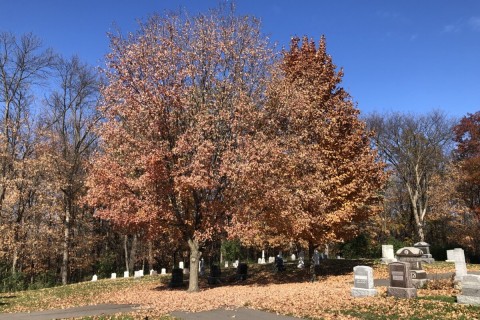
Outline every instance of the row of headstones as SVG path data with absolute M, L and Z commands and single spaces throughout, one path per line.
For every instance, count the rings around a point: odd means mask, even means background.
M 144 276 L 144 271 L 142 270 L 137 270 L 139 271 L 134 271 L 134 278 L 140 278 Z M 151 276 L 156 275 L 158 275 L 158 272 L 154 270 L 150 270 L 150 274 Z M 111 279 L 117 279 L 117 274 L 112 272 L 110 280 Z M 94 274 L 91 281 L 96 281 L 98 280 L 98 276 L 95 274 Z M 124 278 L 129 278 L 129 276 L 130 276 L 128 271 L 125 271 L 124 274 Z M 162 267 L 161 272 L 162 275 L 166 275 L 166 269 Z
M 319 265 L 321 260 L 325 259 L 328 257 L 323 253 L 319 253 L 319 251 L 314 249 L 314 253 L 312 259 L 314 265 Z M 297 268 L 301 269 L 305 267 L 305 254 L 303 250 L 299 252 Z M 268 259 L 268 263 L 276 263 L 280 258 L 283 261 L 282 251 L 281 253 L 280 251 L 276 258 L 271 256 Z M 265 253 L 263 249 L 262 251 L 262 257 L 258 259 L 258 264 L 266 264 L 265 255 Z M 296 255 L 292 253 L 291 257 L 291 261 L 296 261 L 297 259 Z M 337 256 L 337 259 L 343 259 L 339 256 Z
M 421 261 L 410 260 L 389 263 L 389 285 L 387 289 L 387 295 L 402 298 L 412 298 L 417 296 L 417 287 L 422 287 L 426 278 L 426 272 L 421 269 Z M 457 303 L 480 305 L 480 275 L 473 275 L 467 274 L 464 252 L 462 248 L 455 248 L 450 256 L 451 260 L 455 262 L 456 272 L 455 280 L 461 283 L 462 292 L 457 297 Z M 374 288 L 373 269 L 367 266 L 356 266 L 354 269 L 354 286 L 351 290 L 351 296 L 356 297 L 375 296 L 378 291 Z M 403 258 L 407 255 L 412 254 L 411 248 L 406 247 L 396 252 L 398 257 Z
M 424 242 L 418 242 L 413 245 L 413 247 L 406 247 L 409 248 L 415 248 L 421 251 L 421 260 L 424 262 L 428 263 L 432 263 L 435 261 L 432 256 L 430 252 L 430 246 L 428 243 Z M 382 263 L 387 264 L 398 261 L 398 260 L 394 254 L 394 250 L 393 245 L 382 245 L 382 257 L 381 259 Z

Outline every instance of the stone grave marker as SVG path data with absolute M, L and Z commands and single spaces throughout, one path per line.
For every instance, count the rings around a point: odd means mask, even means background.
M 262 258 L 258 258 L 258 264 L 264 264 L 262 262 Z
M 166 275 L 166 268 L 162 268 L 161 270 L 161 274 L 164 275 Z
M 202 277 L 204 275 L 205 271 L 204 258 L 201 258 L 199 262 L 199 273 Z
M 274 263 L 275 261 L 275 257 L 270 256 L 268 260 L 268 263 Z
M 124 278 L 128 278 L 129 276 L 129 271 L 124 271 Z
M 451 250 L 447 250 L 447 258 L 446 262 L 454 263 L 455 262 L 454 258 L 454 254 L 453 249 Z
M 225 268 L 228 268 L 229 264 L 228 261 L 225 261 Z
M 237 269 L 237 280 L 242 280 L 242 281 L 246 280 L 248 273 L 248 265 L 245 263 L 239 263 Z
M 354 286 L 351 290 L 351 294 L 353 297 L 357 297 L 374 296 L 378 293 L 376 289 L 374 289 L 373 268 L 366 266 L 356 266 L 353 268 L 354 274 Z
M 421 288 L 425 285 L 428 280 L 426 271 L 422 269 L 423 255 L 424 254 L 421 249 L 413 247 L 406 247 L 399 249 L 396 253 L 397 257 L 399 261 L 406 262 L 410 264 L 410 270 L 412 285 L 417 288 Z
M 259 263 L 264 264 L 266 263 L 265 256 L 265 252 L 266 251 L 262 250 L 262 255 L 261 262 Z
M 152 269 L 151 271 L 150 269 L 150 276 L 154 276 L 159 274 L 158 273 L 157 271 Z
M 472 275 L 468 274 L 463 276 L 462 285 L 462 290 L 461 295 L 457 295 L 457 302 L 463 304 L 480 305 L 480 275 Z
M 455 281 L 462 281 L 462 278 L 467 275 L 467 271 L 465 259 L 464 250 L 460 248 L 455 248 L 453 251 L 453 255 L 455 263 Z
M 142 270 L 134 271 L 134 278 L 140 278 L 144 276 L 143 268 Z
M 305 267 L 304 258 L 305 258 L 305 254 L 303 250 L 299 252 L 299 254 L 297 268 L 302 269 Z
M 116 273 L 112 273 L 111 275 L 111 279 L 116 279 L 117 277 Z
M 236 261 L 232 263 L 232 267 L 235 268 L 237 268 L 239 264 L 239 260 L 234 260 Z
M 389 264 L 389 272 L 390 284 L 387 289 L 387 295 L 396 297 L 401 298 L 415 298 L 417 295 L 417 289 L 413 286 L 411 281 L 410 264 L 407 262 L 394 262 Z
M 219 266 L 215 265 L 211 265 L 210 270 L 210 276 L 207 278 L 208 284 L 220 284 L 221 282 L 221 278 L 220 280 L 221 274 L 221 270 Z
M 98 280 L 98 278 L 96 274 L 95 273 L 92 277 L 92 280 L 90 281 L 94 282 Z
M 294 261 L 296 260 L 296 255 L 294 254 L 291 255 L 291 260 Z
M 183 269 L 181 268 L 176 268 L 172 269 L 172 275 L 171 280 L 169 286 L 173 288 L 177 287 L 181 287 L 184 285 L 183 282 Z
M 181 261 L 179 263 L 179 269 L 183 269 L 184 267 L 184 263 L 185 262 Z
M 429 244 L 425 242 L 418 242 L 414 244 L 414 247 L 420 249 L 423 253 L 422 257 L 422 261 L 428 263 L 433 263 L 435 260 L 432 256 L 430 252 L 430 244 Z
M 312 259 L 315 266 L 320 264 L 320 255 L 318 251 L 318 250 L 315 249 L 314 252 Z
M 388 264 L 392 262 L 396 262 L 397 260 L 394 255 L 394 249 L 393 245 L 382 245 L 382 255 L 381 262 L 384 264 Z

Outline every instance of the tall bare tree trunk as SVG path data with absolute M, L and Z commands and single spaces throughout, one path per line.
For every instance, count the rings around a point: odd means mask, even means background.
M 137 239 L 137 235 L 133 235 L 130 251 L 128 263 L 128 268 L 129 272 L 132 271 L 134 271 L 134 268 L 136 260 Z
M 63 249 L 62 264 L 61 271 L 62 285 L 66 285 L 68 282 L 68 275 L 69 259 L 70 237 L 70 230 L 71 226 L 70 219 L 70 211 L 67 205 L 67 209 L 65 211 L 65 225 L 63 243 Z
M 197 240 L 188 239 L 188 243 L 190 250 L 190 266 L 189 285 L 188 292 L 198 292 L 199 290 L 198 279 L 199 261 L 202 253 L 199 250 L 199 245 Z

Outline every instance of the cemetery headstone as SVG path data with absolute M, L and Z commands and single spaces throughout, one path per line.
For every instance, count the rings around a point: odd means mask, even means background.
M 190 274 L 189 269 L 190 268 L 183 268 L 183 274 L 185 275 L 189 275 Z
M 181 261 L 179 263 L 179 268 L 182 269 L 184 268 L 184 263 L 185 262 Z
M 150 276 L 158 275 L 158 272 L 157 271 L 152 269 L 151 271 L 150 269 Z
M 405 247 L 400 249 L 396 253 L 397 257 L 399 261 L 406 262 L 410 264 L 410 272 L 412 284 L 415 288 L 421 288 L 425 285 L 428 280 L 426 271 L 422 267 L 422 263 L 424 260 L 424 256 L 423 258 L 424 252 L 420 248 L 412 247 Z
M 229 265 L 227 260 L 226 262 L 225 260 L 225 268 L 228 268 L 228 264 Z
M 201 260 L 199 262 L 199 272 L 201 276 L 203 276 L 205 272 L 204 259 L 205 258 L 201 258 Z
M 239 260 L 236 260 L 233 264 L 232 262 L 232 267 L 235 268 L 237 268 L 239 264 Z
M 284 264 L 283 258 L 279 255 L 280 256 L 275 257 L 274 267 L 274 271 L 277 272 L 281 272 L 286 270 Z
M 142 270 L 134 271 L 134 278 L 140 278 L 144 276 L 143 269 Z
M 454 263 L 455 262 L 454 258 L 454 254 L 453 249 L 451 250 L 447 250 L 447 258 L 446 262 Z
M 365 266 L 356 266 L 353 268 L 354 272 L 354 286 L 351 290 L 351 296 L 356 297 L 375 296 L 378 292 L 374 287 L 373 270 L 371 267 Z
M 177 287 L 181 287 L 184 285 L 183 282 L 183 269 L 181 268 L 175 268 L 173 269 L 172 270 L 172 275 L 169 286 L 173 288 Z
M 302 269 L 305 267 L 304 258 L 305 258 L 305 254 L 303 250 L 299 252 L 299 254 L 297 268 Z
M 315 248 L 314 253 L 312 258 L 314 265 L 319 265 L 320 263 L 320 255 L 318 251 L 318 249 L 317 251 Z
M 265 252 L 263 249 L 262 252 L 261 264 L 265 264 L 266 263 L 265 256 Z
M 296 255 L 294 254 L 291 255 L 291 260 L 294 261 L 296 260 Z
M 464 250 L 460 248 L 455 248 L 453 251 L 453 255 L 455 263 L 455 281 L 462 281 L 462 278 L 467 275 L 467 270 L 466 266 Z
M 385 264 L 388 264 L 392 262 L 396 262 L 397 260 L 394 255 L 394 249 L 393 245 L 382 245 L 382 255 L 381 262 Z
M 210 276 L 207 278 L 208 284 L 217 284 L 221 283 L 221 278 L 220 280 L 221 274 L 221 270 L 219 266 L 217 265 L 212 265 L 210 268 Z
M 430 252 L 430 244 L 429 244 L 425 242 L 418 242 L 414 244 L 414 247 L 420 249 L 423 253 L 422 257 L 422 261 L 428 263 L 433 263 L 435 260 L 432 256 Z
M 457 295 L 457 302 L 463 304 L 480 305 L 480 275 L 472 275 L 468 274 L 463 277 L 462 284 L 462 288 L 461 295 Z
M 258 258 L 258 264 L 262 264 L 262 258 Z
M 166 268 L 162 268 L 161 270 L 161 274 L 164 275 L 166 275 Z
M 248 265 L 245 263 L 239 263 L 237 269 L 237 279 L 242 281 L 246 280 L 248 272 Z
M 111 279 L 116 279 L 117 277 L 116 273 L 112 273 L 111 275 Z
M 97 274 L 96 276 L 95 273 L 92 277 L 92 280 L 90 281 L 94 282 L 98 280 Z
M 275 261 L 275 257 L 270 256 L 268 260 L 268 263 L 274 263 Z
M 410 264 L 407 262 L 394 262 L 389 264 L 389 272 L 390 284 L 387 289 L 387 295 L 396 297 L 401 298 L 413 298 L 417 296 L 417 289 L 413 286 L 411 281 Z
M 124 278 L 128 278 L 129 276 L 129 271 L 125 271 L 124 274 Z

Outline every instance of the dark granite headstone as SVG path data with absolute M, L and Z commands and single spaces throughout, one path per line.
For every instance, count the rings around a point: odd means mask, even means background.
M 394 262 L 389 264 L 390 282 L 390 286 L 393 287 L 408 288 L 412 287 L 411 283 L 410 274 L 410 267 L 408 263 L 400 262 Z
M 237 279 L 242 280 L 246 280 L 248 272 L 248 265 L 245 263 L 239 263 L 238 267 L 237 268 Z
M 172 268 L 172 275 L 171 280 L 169 286 L 172 287 L 181 287 L 184 285 L 183 282 L 183 269 L 178 268 L 174 268 L 173 270 Z

